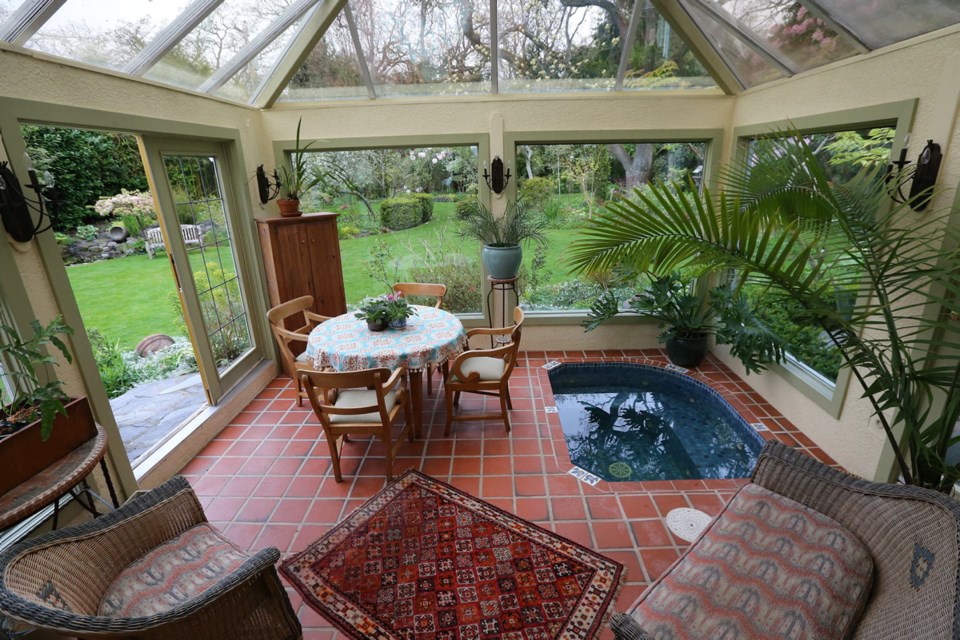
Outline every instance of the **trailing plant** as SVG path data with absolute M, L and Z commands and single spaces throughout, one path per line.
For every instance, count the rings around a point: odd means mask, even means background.
M 460 232 L 462 236 L 475 238 L 485 245 L 497 247 L 517 246 L 524 242 L 532 241 L 540 245 L 547 243 L 545 220 L 520 200 L 507 206 L 504 216 L 497 216 L 479 202 L 476 209 L 465 218 Z
M 722 172 L 720 190 L 699 192 L 679 184 L 653 184 L 645 193 L 635 189 L 632 199 L 609 204 L 572 248 L 570 262 L 577 270 L 586 271 L 622 265 L 664 273 L 689 265 L 716 270 L 733 268 L 744 282 L 751 282 L 796 302 L 801 312 L 796 320 L 818 325 L 836 346 L 861 387 L 888 439 L 904 482 L 944 490 L 960 479 L 960 465 L 947 462 L 947 450 L 960 440 L 952 434 L 960 413 L 960 327 L 949 316 L 957 311 L 960 294 L 960 233 L 944 214 L 916 214 L 905 204 L 891 203 L 885 182 L 883 165 L 865 165 L 852 179 L 832 182 L 806 142 L 797 132 L 783 132 L 757 142 L 754 157 L 737 160 Z M 855 302 L 840 310 L 831 291 L 852 290 Z
M 57 360 L 43 349 L 47 345 L 54 345 L 68 363 L 73 360 L 61 336 L 71 335 L 74 331 L 58 316 L 44 326 L 35 320 L 31 322 L 32 337 L 25 339 L 12 327 L 0 323 L 0 330 L 5 334 L 0 341 L 0 360 L 3 364 L 0 388 L 0 421 L 7 429 L 14 430 L 39 418 L 41 422 L 41 436 L 44 441 L 49 438 L 56 414 L 66 415 L 64 404 L 68 399 L 60 380 L 52 378 L 41 384 L 40 379 L 47 375 L 47 365 L 57 366 Z
M 96 239 L 98 235 L 98 228 L 92 225 L 81 225 L 76 228 L 76 236 L 83 240 L 92 241 Z
M 659 341 L 664 342 L 671 338 L 698 338 L 711 334 L 715 335 L 718 344 L 731 346 L 731 354 L 740 359 L 747 371 L 757 373 L 765 369 L 768 363 L 783 361 L 785 354 L 785 344 L 782 338 L 772 331 L 757 318 L 746 296 L 727 285 L 716 286 L 704 295 L 698 294 L 694 284 L 675 273 L 651 279 L 649 286 L 622 303 L 614 292 L 608 290 L 594 301 L 584 326 L 588 332 L 623 311 L 628 311 L 657 319 L 662 330 Z

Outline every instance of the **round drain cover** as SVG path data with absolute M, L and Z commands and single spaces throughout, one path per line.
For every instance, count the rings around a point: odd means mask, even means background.
M 609 465 L 608 469 L 611 475 L 618 478 L 627 478 L 632 474 L 632 470 L 630 466 L 624 462 L 618 461 Z
M 686 541 L 691 542 L 697 538 L 712 520 L 711 516 L 704 512 L 699 510 L 688 508 L 678 508 L 670 511 L 666 517 L 666 522 L 669 529 L 680 538 Z

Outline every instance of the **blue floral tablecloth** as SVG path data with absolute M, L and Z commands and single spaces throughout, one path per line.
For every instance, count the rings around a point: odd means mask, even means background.
M 370 332 L 365 320 L 355 318 L 352 312 L 332 318 L 314 328 L 308 338 L 306 356 L 319 368 L 328 366 L 338 371 L 343 371 L 382 367 L 394 369 L 402 365 L 413 371 L 423 370 L 428 364 L 441 365 L 467 349 L 467 336 L 462 324 L 453 314 L 431 307 L 413 305 L 417 313 L 409 318 L 405 328 L 389 328 L 381 332 Z

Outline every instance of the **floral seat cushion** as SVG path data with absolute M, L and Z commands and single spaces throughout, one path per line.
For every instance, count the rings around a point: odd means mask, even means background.
M 145 617 L 165 612 L 198 596 L 216 585 L 225 577 L 240 567 L 249 557 L 222 536 L 218 530 L 208 524 L 202 524 L 194 527 L 154 549 L 124 569 L 107 589 L 100 604 L 98 615 L 112 617 Z
M 849 638 L 869 597 L 873 576 L 873 559 L 863 543 L 839 523 L 797 502 L 751 483 L 744 486 L 684 558 L 646 592 L 632 614 L 649 637 L 659 640 L 703 639 L 707 638 L 728 640 L 766 638 L 823 640 Z

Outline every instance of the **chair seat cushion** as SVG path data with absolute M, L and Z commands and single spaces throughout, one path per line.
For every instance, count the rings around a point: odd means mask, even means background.
M 377 403 L 377 392 L 373 390 L 347 390 L 340 391 L 334 406 L 338 408 L 376 407 Z M 378 411 L 368 413 L 353 415 L 330 414 L 329 418 L 331 423 L 381 423 L 381 417 Z M 396 402 L 396 392 L 390 391 L 384 398 L 385 405 L 388 412 L 392 410 Z
M 218 530 L 208 524 L 200 524 L 157 547 L 131 564 L 118 575 L 107 589 L 100 603 L 98 615 L 112 617 L 144 617 L 162 613 L 204 593 L 226 576 L 237 569 L 250 557 L 224 538 Z
M 505 362 L 502 358 L 484 357 L 471 357 L 464 360 L 460 369 L 463 375 L 469 379 L 470 375 L 475 372 L 479 374 L 479 381 L 497 381 L 501 379 L 503 375 L 505 367 Z M 451 375 L 451 380 L 455 382 L 461 381 L 455 376 Z
M 643 595 L 633 614 L 646 633 L 658 640 L 717 638 L 733 639 L 776 638 L 823 640 L 850 637 L 869 596 L 873 578 L 873 560 L 867 548 L 854 534 L 832 519 L 797 502 L 754 484 L 745 485 L 685 556 Z

